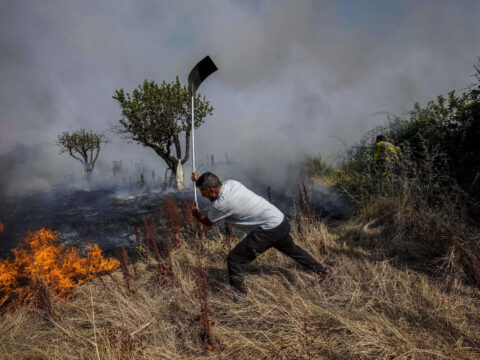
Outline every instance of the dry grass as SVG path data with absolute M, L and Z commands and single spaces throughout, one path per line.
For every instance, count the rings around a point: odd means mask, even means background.
M 343 224 L 340 240 L 350 245 L 357 245 L 369 250 L 372 256 L 377 260 L 393 259 L 393 263 L 401 267 L 407 266 L 412 269 L 430 274 L 439 280 L 448 282 L 460 280 L 480 288 L 480 231 L 477 223 L 467 216 L 468 207 L 461 194 L 443 193 L 436 188 L 424 190 L 417 182 L 400 178 L 385 179 L 382 184 L 382 193 L 372 196 L 362 203 L 357 215 Z M 473 202 L 471 206 L 479 206 Z
M 211 231 L 201 250 L 208 278 L 208 308 L 215 345 L 213 351 L 208 350 L 202 337 L 205 330 L 201 314 L 207 304 L 201 304 L 198 295 L 198 249 L 189 241 L 181 242 L 171 253 L 173 280 L 162 285 L 157 276 L 157 260 L 151 255 L 136 264 L 136 276 L 130 276 L 135 293 L 127 290 L 120 271 L 79 287 L 73 298 L 67 301 L 54 297 L 48 317 L 42 310 L 26 308 L 2 316 L 0 320 L 0 359 L 263 359 L 480 359 L 480 291 L 454 280 L 447 285 L 424 274 L 394 266 L 391 260 L 378 261 L 374 247 L 354 245 L 337 240 L 361 224 L 351 222 L 338 227 L 333 235 L 324 223 L 301 221 L 293 226 L 295 240 L 320 260 L 334 269 L 334 276 L 323 283 L 275 250 L 269 250 L 252 264 L 247 279 L 250 294 L 244 299 L 236 302 L 227 281 L 223 235 L 218 229 Z M 371 241 L 384 235 L 374 223 L 366 227 Z

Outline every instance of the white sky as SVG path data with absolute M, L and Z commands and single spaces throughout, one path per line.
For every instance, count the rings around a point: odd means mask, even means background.
M 0 165 L 4 167 L 0 176 L 0 192 L 48 187 L 51 182 L 73 171 L 81 172 L 81 167 L 65 155 L 59 156 L 53 144 L 59 132 L 83 128 L 106 131 L 108 122 L 119 121 L 120 108 L 112 98 L 115 89 L 124 88 L 129 93 L 145 79 L 173 81 L 178 74 L 184 83 L 192 66 L 208 53 L 220 69 L 199 88 L 216 110 L 196 134 L 198 160 L 212 153 L 221 158 L 228 152 L 234 160 L 271 172 L 303 153 L 328 154 L 343 149 L 339 137 L 350 145 L 359 140 L 366 131 L 385 121 L 385 116 L 371 116 L 376 112 L 386 111 L 398 114 L 411 109 L 416 101 L 423 103 L 451 90 L 462 90 L 472 82 L 473 66 L 480 55 L 480 1 L 402 1 L 374 0 L 370 1 L 268 0 L 245 1 L 213 0 L 182 1 L 68 0 L 0 0 Z M 161 161 L 151 150 L 114 138 L 99 155 L 105 166 L 118 159 L 141 159 L 161 168 Z

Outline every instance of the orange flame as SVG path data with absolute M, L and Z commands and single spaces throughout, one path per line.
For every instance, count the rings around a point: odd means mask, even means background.
M 65 299 L 71 296 L 74 287 L 84 283 L 98 275 L 116 270 L 119 266 L 119 260 L 110 258 L 106 259 L 102 256 L 102 250 L 95 244 L 89 246 L 87 257 L 79 257 L 77 248 L 69 248 L 59 242 L 58 238 L 60 233 L 44 229 L 34 232 L 29 232 L 21 244 L 12 251 L 15 257 L 13 260 L 0 260 L 0 308 L 16 299 L 26 298 L 22 301 L 28 302 L 29 287 L 38 279 L 42 279 L 48 287 L 52 289 Z
M 0 223 L 0 233 L 4 232 L 5 230 L 5 226 L 1 221 Z

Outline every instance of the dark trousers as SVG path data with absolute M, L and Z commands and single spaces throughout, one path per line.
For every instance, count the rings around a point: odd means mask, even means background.
M 290 227 L 287 219 L 285 218 L 282 223 L 273 229 L 265 230 L 257 228 L 252 231 L 241 241 L 237 245 L 227 256 L 227 261 L 230 284 L 237 290 L 241 292 L 246 292 L 243 283 L 245 268 L 251 262 L 259 255 L 270 248 L 273 247 L 287 255 L 313 272 L 319 272 L 325 268 L 308 253 L 300 247 L 295 244 L 290 234 Z

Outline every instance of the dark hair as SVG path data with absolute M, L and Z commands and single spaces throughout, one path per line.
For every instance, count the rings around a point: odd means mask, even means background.
M 218 177 L 214 174 L 210 172 L 206 172 L 200 176 L 196 183 L 196 186 L 205 190 L 211 188 L 217 188 L 222 184 Z
M 386 141 L 386 137 L 383 135 L 381 134 L 376 137 L 376 142 L 385 141 Z

